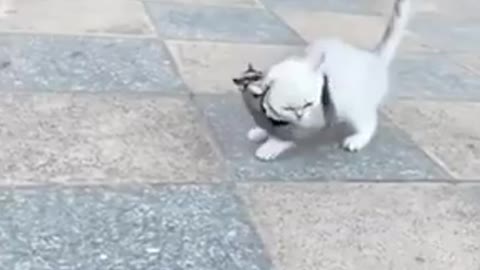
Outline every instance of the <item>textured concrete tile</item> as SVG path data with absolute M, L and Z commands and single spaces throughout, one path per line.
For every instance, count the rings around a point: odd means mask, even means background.
M 389 10 L 391 5 L 392 0 L 358 0 L 354 1 L 346 0 L 328 0 L 324 1 L 310 0 L 260 0 L 272 9 L 279 9 L 303 11 L 328 11 L 342 13 L 365 14 L 377 14 L 382 11 Z
M 279 270 L 297 269 L 310 270 L 324 269 L 351 270 L 367 269 L 376 270 L 390 269 L 395 270 L 409 269 L 414 270 L 434 269 L 439 270 L 454 270 L 477 269 L 480 264 L 480 225 L 480 186 L 474 186 L 395 184 L 336 184 L 301 185 L 297 184 L 255 185 L 242 186 L 242 194 L 263 239 L 272 256 L 274 267 Z
M 203 133 L 191 104 L 184 99 L 174 98 L 132 95 L 54 94 L 0 94 L 0 183 L 30 183 L 55 182 L 65 183 L 143 181 L 167 182 L 204 181 L 212 180 L 216 176 L 219 165 L 210 143 Z
M 167 45 L 174 58 L 182 76 L 188 85 L 194 92 L 205 93 L 223 93 L 236 91 L 231 79 L 242 71 L 246 69 L 248 62 L 252 62 L 256 68 L 266 68 L 290 55 L 302 51 L 301 47 L 288 46 L 241 44 L 226 44 L 218 43 L 167 41 Z
M 324 38 L 335 37 L 340 38 L 357 46 L 364 48 L 373 48 L 380 40 L 386 25 L 387 17 L 345 14 L 341 14 L 332 12 L 301 12 L 293 10 L 278 10 L 277 13 L 285 22 L 301 36 L 305 39 L 310 42 L 320 38 Z M 433 49 L 421 42 L 413 34 L 407 33 L 400 47 L 401 52 L 420 51 L 429 51 Z M 360 29 L 357 31 L 352 31 L 352 28 Z
M 2 213 L 0 220 L 0 269 L 46 269 L 99 270 L 103 269 L 134 270 L 179 269 L 218 270 L 232 269 L 261 270 L 271 269 L 270 264 L 265 258 L 261 243 L 245 216 L 239 203 L 226 188 L 202 186 L 177 186 L 143 187 L 137 185 L 118 188 L 82 188 L 72 189 L 46 188 L 22 190 L 0 190 L 0 202 Z
M 147 1 L 171 4 L 171 3 L 175 4 L 198 5 L 220 6 L 237 7 L 260 7 L 259 2 L 256 0 L 144 0 Z
M 11 13 L 0 20 L 0 31 L 57 33 L 66 34 L 110 34 L 133 35 L 154 35 L 154 30 L 145 12 L 143 5 L 140 1 L 122 0 L 89 0 L 75 1 L 53 0 L 16 0 L 12 1 L 15 12 Z
M 318 146 L 308 145 L 309 149 L 301 147 L 277 160 L 272 162 L 259 162 L 254 156 L 255 145 L 247 140 L 246 135 L 253 122 L 241 103 L 241 98 L 236 96 L 230 97 L 199 97 L 199 101 L 209 121 L 234 180 L 274 180 L 293 181 L 297 180 L 368 179 L 420 179 L 445 177 L 436 165 L 401 133 L 385 121 L 381 122 L 380 133 L 366 149 L 356 154 L 348 153 L 338 148 L 339 135 L 334 132 L 323 134 L 320 138 Z
M 202 6 L 168 5 L 159 4 L 151 2 L 146 2 L 160 36 L 173 39 L 202 40 L 259 43 L 301 44 L 303 41 L 292 31 L 279 20 L 265 10 L 248 8 L 235 8 Z
M 464 66 L 465 67 L 480 76 L 480 55 L 474 54 L 449 54 L 448 57 L 460 65 Z
M 417 101 L 403 101 L 390 104 L 386 111 L 390 117 L 412 137 L 430 156 L 436 160 L 446 168 L 455 176 L 459 178 L 480 179 L 480 126 L 477 124 L 480 113 L 480 103 L 441 102 Z
M 423 40 L 430 45 L 448 52 L 457 52 L 480 53 L 480 49 L 478 45 L 480 42 L 480 25 L 479 21 L 480 17 L 473 19 L 469 19 L 457 20 L 436 14 L 425 14 L 421 16 L 416 16 L 408 27 L 419 36 Z
M 162 44 L 157 41 L 151 40 L 119 39 L 35 36 L 3 35 L 0 41 L 0 65 L 1 71 L 0 90 L 14 90 L 95 91 L 111 91 L 115 90 L 128 91 L 157 91 L 161 92 L 184 89 L 180 77 L 175 73 L 172 61 L 166 52 Z
M 396 96 L 422 98 L 433 98 L 463 100 L 480 100 L 480 77 L 469 70 L 459 65 L 447 57 L 443 54 L 408 54 L 410 55 L 401 56 L 397 58 L 392 66 L 392 79 L 391 86 L 393 90 L 392 94 Z

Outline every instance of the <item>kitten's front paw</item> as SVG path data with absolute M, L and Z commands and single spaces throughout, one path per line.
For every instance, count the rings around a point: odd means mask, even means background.
M 281 154 L 294 146 L 294 143 L 289 141 L 283 141 L 273 138 L 269 138 L 268 140 L 257 149 L 255 155 L 258 159 L 266 161 L 273 160 L 275 159 Z
M 370 137 L 360 133 L 358 133 L 348 137 L 344 140 L 342 145 L 344 149 L 350 152 L 356 152 L 360 150 L 365 147 L 368 143 L 370 139 Z
M 268 135 L 267 131 L 259 127 L 254 127 L 249 130 L 247 134 L 247 137 L 250 141 L 258 143 L 267 139 Z

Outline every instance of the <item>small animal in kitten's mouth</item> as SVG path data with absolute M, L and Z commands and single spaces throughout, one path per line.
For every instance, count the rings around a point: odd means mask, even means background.
M 233 83 L 238 87 L 241 93 L 243 101 L 249 113 L 252 117 L 256 125 L 248 131 L 247 138 L 251 141 L 258 143 L 265 142 L 257 149 L 256 156 L 262 160 L 270 160 L 274 159 L 279 155 L 294 145 L 293 141 L 295 138 L 295 127 L 288 122 L 271 118 L 266 115 L 263 105 L 263 101 L 268 90 L 262 86 L 263 72 L 254 68 L 252 64 L 249 64 L 246 70 L 238 77 L 232 79 Z

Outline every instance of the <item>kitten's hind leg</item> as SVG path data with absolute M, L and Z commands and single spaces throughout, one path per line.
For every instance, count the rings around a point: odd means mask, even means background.
M 247 134 L 247 138 L 251 141 L 257 143 L 259 143 L 267 139 L 268 137 L 268 132 L 265 130 L 259 127 L 254 127 L 250 129 Z
M 377 115 L 376 111 L 368 113 L 358 114 L 349 120 L 349 122 L 353 127 L 355 129 L 355 133 L 345 138 L 342 145 L 344 149 L 351 152 L 355 152 L 360 150 L 366 146 L 370 142 L 376 131 L 377 125 Z
M 272 136 L 269 136 L 266 142 L 263 143 L 256 151 L 255 155 L 258 159 L 266 161 L 275 159 L 276 158 L 281 154 L 288 150 L 289 149 L 294 147 L 295 143 L 292 141 L 287 141 L 281 140 Z

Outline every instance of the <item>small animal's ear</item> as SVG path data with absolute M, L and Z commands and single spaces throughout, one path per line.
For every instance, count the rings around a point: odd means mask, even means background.
M 250 72 L 254 71 L 254 69 L 252 63 L 248 63 L 248 66 L 247 71 Z
M 316 70 L 320 69 L 323 64 L 325 61 L 325 53 L 323 52 L 314 59 L 313 60 L 313 69 Z

